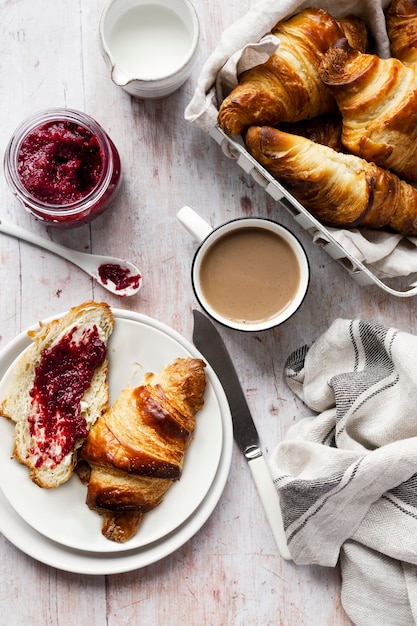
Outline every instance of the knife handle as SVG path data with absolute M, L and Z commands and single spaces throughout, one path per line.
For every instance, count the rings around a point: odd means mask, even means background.
M 289 561 L 292 558 L 288 548 L 283 524 L 279 498 L 263 455 L 262 454 L 254 458 L 247 461 L 259 494 L 268 520 L 274 535 L 281 557 Z

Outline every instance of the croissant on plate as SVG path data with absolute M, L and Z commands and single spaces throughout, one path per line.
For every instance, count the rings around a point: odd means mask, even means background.
M 393 0 L 386 11 L 385 15 L 386 19 L 387 34 L 390 42 L 391 54 L 406 64 L 417 64 L 417 2 L 414 0 Z
M 79 476 L 88 483 L 87 494 L 87 505 L 103 516 L 102 532 L 105 537 L 116 542 L 125 542 L 136 533 L 144 514 L 157 506 L 173 482 L 180 479 L 186 450 L 190 443 L 195 426 L 195 416 L 203 406 L 206 383 L 205 364 L 200 358 L 177 358 L 158 374 L 146 374 L 143 384 L 134 388 L 125 388 L 110 408 L 97 420 L 80 452 Z
M 336 152 L 331 148 L 315 143 L 304 137 L 289 134 L 272 127 L 249 127 L 245 137 L 246 146 L 254 158 L 282 183 L 285 188 L 313 215 L 322 222 L 332 226 L 343 227 L 364 227 L 372 229 L 387 227 L 405 235 L 417 235 L 417 189 L 390 172 L 355 155 Z
M 219 107 L 218 123 L 227 135 L 240 134 L 247 126 L 255 124 L 265 124 L 274 125 L 281 121 L 290 122 L 311 118 L 335 110 L 335 101 L 318 76 L 318 68 L 323 54 L 334 42 L 346 36 L 353 45 L 365 50 L 368 44 L 368 37 L 365 24 L 358 18 L 354 17 L 337 20 L 322 9 L 308 8 L 287 20 L 280 21 L 271 31 L 279 38 L 280 44 L 276 52 L 264 64 L 258 65 L 242 73 L 238 85 L 225 99 Z
M 349 151 L 394 172 L 401 177 L 411 182 L 417 181 L 417 66 L 407 66 L 397 59 L 393 58 L 384 59 L 372 54 L 365 54 L 351 47 L 345 38 L 327 51 L 320 68 L 320 77 L 334 95 L 343 118 L 342 142 Z

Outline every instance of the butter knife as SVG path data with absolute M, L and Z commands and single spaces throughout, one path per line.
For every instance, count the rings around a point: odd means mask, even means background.
M 232 361 L 223 340 L 214 325 L 207 317 L 197 310 L 193 310 L 194 323 L 193 338 L 194 344 L 214 370 L 222 385 L 228 400 L 232 416 L 234 437 L 242 451 L 248 463 L 250 469 L 280 554 L 285 559 L 291 559 L 286 540 L 283 524 L 279 498 L 265 460 L 260 447 L 259 437 L 245 397 Z

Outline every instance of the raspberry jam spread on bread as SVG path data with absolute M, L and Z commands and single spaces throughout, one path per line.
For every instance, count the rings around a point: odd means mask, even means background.
M 32 411 L 28 418 L 31 436 L 36 440 L 37 448 L 30 451 L 36 457 L 36 468 L 46 464 L 52 467 L 59 463 L 73 448 L 77 440 L 88 436 L 87 423 L 82 414 L 81 400 L 90 385 L 93 374 L 104 363 L 108 350 L 100 337 L 96 326 L 80 328 L 74 327 L 50 348 L 44 350 L 39 364 L 36 368 L 33 386 L 30 391 Z
M 92 426 L 108 405 L 108 371 L 107 344 L 114 327 L 114 319 L 110 306 L 103 302 L 88 301 L 72 308 L 62 316 L 45 322 L 39 322 L 39 327 L 27 331 L 31 344 L 25 349 L 7 374 L 0 403 L 0 415 L 14 422 L 13 451 L 12 457 L 29 469 L 31 480 L 40 487 L 49 489 L 57 487 L 71 478 L 77 461 L 77 453 Z

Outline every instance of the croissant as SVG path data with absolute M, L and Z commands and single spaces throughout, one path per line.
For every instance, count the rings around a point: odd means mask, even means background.
M 281 41 L 278 49 L 265 63 L 243 72 L 239 78 L 239 84 L 225 99 L 219 107 L 218 123 L 227 135 L 239 134 L 248 126 L 254 124 L 267 124 L 274 125 L 281 121 L 289 122 L 307 119 L 335 110 L 335 101 L 322 83 L 318 74 L 318 68 L 323 54 L 335 41 L 346 36 L 354 44 L 365 50 L 368 43 L 366 27 L 362 21 L 354 17 L 338 21 L 322 9 L 311 8 L 302 11 L 290 19 L 279 22 L 271 31 Z
M 278 124 L 278 128 L 283 131 L 291 134 L 300 135 L 318 143 L 329 146 L 338 151 L 343 151 L 343 146 L 341 141 L 342 125 L 342 117 L 337 113 L 325 115 L 316 117 L 310 120 L 302 120 L 297 122 L 283 123 Z
M 284 187 L 318 219 L 328 225 L 342 227 L 364 227 L 374 229 L 387 227 L 405 235 L 417 235 L 417 189 L 390 172 L 355 155 L 336 152 L 331 148 L 315 143 L 304 137 L 289 134 L 270 127 L 249 127 L 245 139 L 248 150 L 257 161 L 282 183 Z
M 417 181 L 417 66 L 406 66 L 396 58 L 382 59 L 376 55 L 365 54 L 351 47 L 345 38 L 326 52 L 319 71 L 322 79 L 334 95 L 343 118 L 342 142 L 349 151 L 394 172 L 401 177 L 411 182 Z
M 86 501 L 89 507 L 103 516 L 102 534 L 108 539 L 123 543 L 136 533 L 145 513 L 156 507 L 174 481 L 180 479 L 186 450 L 190 443 L 195 426 L 195 416 L 203 406 L 206 383 L 205 364 L 200 358 L 177 358 L 158 374 L 146 374 L 142 385 L 134 388 L 125 388 L 110 408 L 97 420 L 80 452 L 79 474 L 88 484 Z
M 417 4 L 415 0 L 393 0 L 386 11 L 386 24 L 388 37 L 390 42 L 391 54 L 406 64 L 417 64 Z

